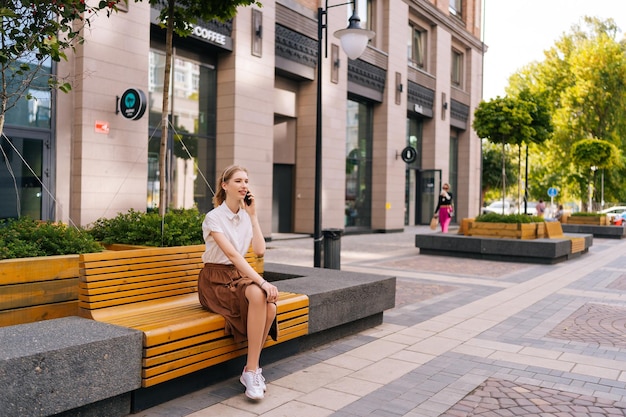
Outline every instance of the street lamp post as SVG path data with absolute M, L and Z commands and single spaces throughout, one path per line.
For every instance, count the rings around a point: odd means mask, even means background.
M 327 14 L 329 8 L 351 4 L 355 5 L 352 15 L 349 20 L 349 24 L 346 29 L 338 30 L 333 34 L 340 39 L 342 47 L 349 58 L 354 60 L 361 56 L 367 46 L 368 41 L 375 35 L 373 31 L 366 30 L 360 27 L 360 19 L 357 14 L 355 1 L 348 2 L 329 6 L 326 0 L 324 8 L 318 8 L 318 41 L 317 84 L 316 127 L 315 171 L 314 212 L 314 267 L 321 267 L 323 238 L 321 227 L 322 220 L 321 211 L 322 175 L 322 63 L 322 41 L 327 39 Z M 327 53 L 327 43 L 326 48 L 325 53 Z

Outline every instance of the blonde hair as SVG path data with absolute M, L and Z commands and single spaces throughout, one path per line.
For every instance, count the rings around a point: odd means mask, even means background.
M 236 172 L 242 171 L 248 173 L 247 169 L 241 166 L 237 165 L 231 165 L 224 170 L 218 179 L 216 189 L 217 191 L 213 197 L 213 201 L 214 207 L 218 207 L 225 201 L 226 197 L 226 191 L 222 188 L 222 183 L 228 183 L 228 182 Z

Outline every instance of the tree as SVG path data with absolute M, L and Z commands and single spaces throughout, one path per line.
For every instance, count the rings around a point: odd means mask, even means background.
M 160 149 L 159 156 L 159 179 L 160 183 L 159 198 L 159 213 L 163 216 L 167 210 L 166 163 L 167 143 L 169 124 L 169 94 L 173 49 L 173 39 L 175 34 L 179 36 L 188 36 L 193 29 L 192 25 L 201 20 L 207 21 L 216 19 L 222 21 L 235 17 L 238 6 L 247 6 L 255 4 L 261 6 L 260 2 L 253 0 L 149 0 L 150 5 L 160 7 L 161 11 L 159 17 L 162 27 L 166 28 L 166 52 L 164 74 Z
M 597 169 L 609 169 L 621 165 L 620 152 L 616 146 L 609 142 L 592 138 L 578 140 L 572 147 L 572 160 L 578 166 L 581 180 L 581 190 L 583 186 L 582 178 L 586 178 L 591 191 L 592 185 L 593 178 Z M 592 209 L 590 200 L 588 210 Z
M 619 30 L 612 19 L 603 20 L 585 17 L 580 25 L 573 26 L 571 31 L 560 38 L 553 47 L 546 51 L 544 61 L 530 64 L 512 77 L 507 92 L 512 93 L 526 88 L 534 93 L 545 95 L 554 126 L 554 133 L 546 145 L 540 147 L 542 154 L 541 164 L 535 164 L 541 168 L 530 173 L 536 177 L 534 182 L 546 184 L 557 179 L 570 193 L 583 197 L 588 187 L 587 174 L 581 177 L 579 167 L 574 164 L 572 158 L 572 146 L 582 138 L 595 138 L 605 140 L 620 148 L 626 147 L 626 68 L 626 44 L 615 39 Z M 613 164 L 605 173 L 605 187 L 613 201 L 626 201 L 626 189 L 622 186 L 626 170 L 625 164 Z
M 487 102 L 483 100 L 476 109 L 474 115 L 473 127 L 480 138 L 486 139 L 493 143 L 502 145 L 502 160 L 501 173 L 502 183 L 502 196 L 503 202 L 506 197 L 506 163 L 505 156 L 507 144 L 519 144 L 528 140 L 532 137 L 533 133 L 530 125 L 532 120 L 527 103 L 515 98 L 499 96 Z
M 482 148 L 482 201 L 485 201 L 486 197 L 493 190 L 497 190 L 502 184 L 501 166 L 502 162 L 502 152 L 500 147 L 487 141 L 483 141 Z M 515 173 L 510 163 L 505 163 L 506 168 L 505 177 L 505 184 L 511 184 L 515 178 Z M 507 154 L 504 158 L 511 159 Z
M 30 91 L 32 84 L 49 88 L 58 88 L 65 93 L 72 88 L 68 80 L 59 78 L 48 71 L 50 60 L 57 62 L 67 59 L 66 51 L 85 41 L 82 32 L 100 12 L 106 12 L 107 18 L 114 11 L 119 0 L 100 1 L 94 6 L 89 6 L 85 0 L 32 0 L 27 2 L 5 1 L 0 6 L 0 33 L 1 37 L 0 62 L 0 135 L 3 132 L 6 112 L 12 108 L 22 99 L 36 99 Z

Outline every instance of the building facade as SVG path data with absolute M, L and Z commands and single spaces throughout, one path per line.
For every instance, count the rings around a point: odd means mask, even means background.
M 189 38 L 175 38 L 170 95 L 166 187 L 168 207 L 210 209 L 216 177 L 225 166 L 236 163 L 247 167 L 259 206 L 261 226 L 269 239 L 272 233 L 312 233 L 314 228 L 316 139 L 317 64 L 322 66 L 321 226 L 352 232 L 389 232 L 430 221 L 442 182 L 451 183 L 458 219 L 479 214 L 481 145 L 471 128 L 472 114 L 481 99 L 482 81 L 481 2 L 477 0 L 357 0 L 361 25 L 377 33 L 360 59 L 348 60 L 332 33 L 347 26 L 352 6 L 328 6 L 322 56 L 318 57 L 318 7 L 325 2 L 301 0 L 266 0 L 261 7 L 241 8 L 232 22 L 198 22 Z M 50 70 L 70 78 L 74 89 L 68 94 L 37 90 L 39 100 L 27 102 L 8 113 L 2 147 L 6 163 L 0 169 L 0 218 L 23 215 L 81 225 L 122 212 L 158 208 L 160 188 L 159 174 L 165 46 L 164 35 L 149 4 L 129 2 L 125 11 L 95 20 L 82 43 L 68 59 Z M 144 116 L 124 113 L 138 101 L 146 107 Z M 129 90 L 140 94 L 128 102 Z

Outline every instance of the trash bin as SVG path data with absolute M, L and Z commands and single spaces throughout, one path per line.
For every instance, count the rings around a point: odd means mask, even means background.
M 322 229 L 323 239 L 323 268 L 340 270 L 341 236 L 344 230 L 341 229 Z

